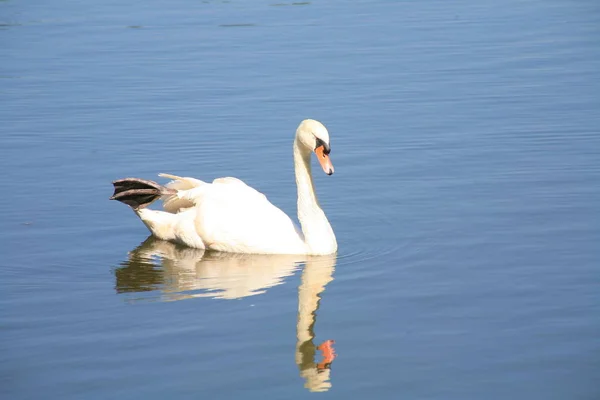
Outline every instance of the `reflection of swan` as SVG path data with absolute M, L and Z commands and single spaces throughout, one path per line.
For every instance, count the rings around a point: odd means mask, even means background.
M 299 256 L 287 255 L 257 255 L 207 252 L 179 245 L 149 237 L 146 241 L 130 253 L 129 260 L 123 263 L 124 267 L 116 270 L 118 292 L 161 289 L 169 300 L 193 297 L 208 297 L 232 299 L 263 293 L 265 289 L 282 283 L 284 278 L 293 274 L 297 268 L 297 264 L 303 261 Z M 157 271 L 153 261 L 154 257 L 160 257 L 161 271 Z M 144 278 L 151 278 L 144 283 Z M 160 272 L 161 278 L 155 276 Z M 142 274 L 141 270 L 148 271 Z
M 298 218 L 302 227 L 301 234 L 289 217 L 267 200 L 265 196 L 236 178 L 219 178 L 209 184 L 193 178 L 184 178 L 171 175 L 161 175 L 174 180 L 164 187 L 154 182 L 133 178 L 120 179 L 114 182 L 115 192 L 111 198 L 131 206 L 153 235 L 161 239 L 182 243 L 190 247 L 237 253 L 282 254 L 331 254 L 337 251 L 336 238 L 315 194 L 310 164 L 311 152 L 315 153 L 324 171 L 330 176 L 333 172 L 333 167 L 329 158 L 330 144 L 328 131 L 319 121 L 305 120 L 298 126 L 294 143 L 293 154 L 298 195 Z M 162 196 L 165 211 L 150 210 L 145 207 Z
M 327 391 L 331 387 L 329 366 L 335 357 L 332 347 L 333 341 L 327 340 L 319 346 L 314 346 L 313 339 L 315 335 L 313 330 L 316 322 L 316 312 L 319 306 L 320 294 L 328 283 L 333 280 L 332 276 L 336 260 L 334 256 L 328 256 L 307 260 L 298 291 L 299 302 L 298 307 L 296 356 L 296 363 L 299 367 L 301 376 L 305 379 L 305 387 L 312 391 Z M 315 354 L 317 349 L 322 350 L 324 359 L 321 363 L 315 364 Z
M 283 283 L 285 277 L 292 275 L 300 262 L 305 264 L 298 292 L 298 317 L 296 330 L 297 338 L 295 359 L 301 375 L 305 380 L 305 387 L 312 391 L 326 391 L 331 387 L 329 366 L 335 357 L 331 345 L 334 341 L 326 341 L 318 347 L 313 343 L 316 312 L 319 306 L 320 294 L 331 280 L 337 258 L 333 255 L 327 256 L 254 255 L 248 254 L 206 253 L 202 250 L 192 249 L 150 237 L 132 252 L 115 272 L 117 292 L 139 292 L 160 289 L 165 293 L 165 300 L 179 300 L 194 297 L 208 297 L 234 299 L 264 293 L 267 288 Z M 315 360 L 317 350 L 323 350 L 323 361 L 317 364 Z

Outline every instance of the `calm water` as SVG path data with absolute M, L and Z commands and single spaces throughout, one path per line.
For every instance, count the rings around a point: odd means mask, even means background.
M 205 398 L 301 399 L 318 390 L 333 398 L 482 399 L 600 399 L 600 132 L 600 7 L 596 1 L 354 1 L 280 2 L 120 1 L 87 2 L 83 1 L 0 1 L 0 139 L 3 194 L 0 198 L 0 314 L 0 394 L 7 399 Z M 320 199 L 341 244 L 337 257 L 299 258 L 208 254 L 149 239 L 145 228 L 126 206 L 109 201 L 112 180 L 129 175 L 154 179 L 159 171 L 205 179 L 235 175 L 263 192 L 287 213 L 295 215 L 295 191 L 291 155 L 292 136 L 299 121 L 310 116 L 323 121 L 330 129 L 335 176 L 315 175 Z M 324 357 L 318 345 L 331 339 L 338 358 Z

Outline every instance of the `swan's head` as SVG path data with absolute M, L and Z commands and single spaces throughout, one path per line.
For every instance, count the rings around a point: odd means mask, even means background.
M 334 168 L 329 157 L 329 154 L 331 150 L 329 135 L 327 130 L 323 124 L 318 121 L 310 119 L 308 119 L 301 122 L 296 133 L 297 141 L 307 149 L 314 152 L 324 172 L 329 175 L 333 175 Z

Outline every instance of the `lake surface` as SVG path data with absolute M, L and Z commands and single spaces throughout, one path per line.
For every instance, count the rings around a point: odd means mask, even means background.
M 0 198 L 0 393 L 5 399 L 209 398 L 295 399 L 320 394 L 339 399 L 599 399 L 600 391 L 600 7 L 596 1 L 354 1 L 273 2 L 153 1 L 31 1 L 0 1 L 0 139 L 3 194 Z M 295 128 L 303 118 L 319 118 L 329 129 L 336 173 L 329 178 L 313 167 L 319 198 L 337 235 L 338 256 L 316 258 L 210 255 L 147 238 L 147 229 L 125 205 L 109 201 L 113 179 L 132 176 L 155 179 L 160 171 L 208 180 L 234 175 L 267 195 L 272 202 L 295 217 L 296 197 L 291 148 Z

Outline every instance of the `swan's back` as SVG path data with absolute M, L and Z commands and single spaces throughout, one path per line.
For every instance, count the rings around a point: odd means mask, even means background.
M 264 195 L 237 178 L 228 177 L 216 179 L 210 184 L 191 178 L 182 178 L 167 176 L 176 179 L 167 186 L 174 189 L 181 188 L 178 194 L 163 199 L 165 210 L 171 212 L 179 212 L 190 207 L 195 207 L 196 213 L 195 226 L 206 247 L 212 250 L 231 252 L 274 254 L 272 253 L 302 254 L 306 252 L 304 241 L 293 221 L 282 211 L 271 203 Z

